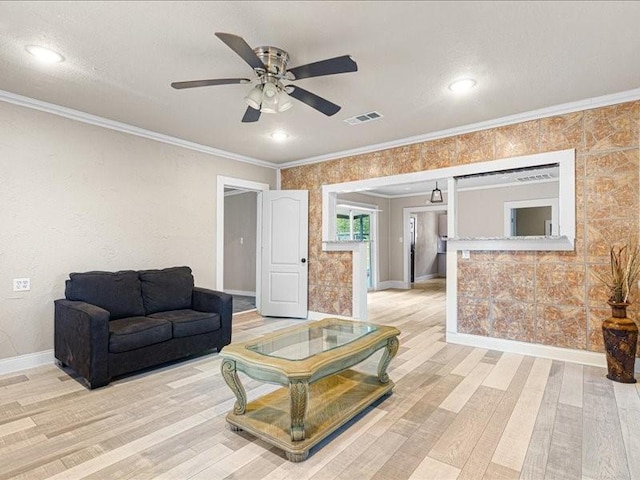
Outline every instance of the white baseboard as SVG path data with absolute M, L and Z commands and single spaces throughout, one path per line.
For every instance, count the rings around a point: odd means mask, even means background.
M 379 290 L 394 289 L 410 289 L 404 281 L 395 281 L 391 280 L 393 281 L 387 281 L 379 282 Z
M 606 358 L 604 353 L 592 352 L 517 341 L 467 334 L 446 332 L 446 342 L 457 344 L 495 350 L 512 353 L 516 353 L 586 365 L 606 368 Z M 638 365 L 640 362 L 636 362 L 636 371 L 638 371 Z
M 434 274 L 429 274 L 422 276 L 417 277 L 415 278 L 415 282 L 420 282 L 439 277 L 437 273 L 432 273 Z
M 234 312 L 232 315 L 232 316 L 239 315 L 251 312 L 257 312 L 257 308 L 252 308 L 254 309 L 239 311 L 241 312 Z
M 458 333 L 446 332 L 446 341 L 450 343 L 534 356 L 598 367 L 606 368 L 606 359 L 603 353 L 584 351 L 503 339 Z M 55 359 L 53 350 L 42 351 L 4 359 L 0 359 L 0 376 L 44 365 L 53 364 Z M 336 318 L 353 320 L 353 317 L 349 317 L 313 311 L 308 311 L 308 320 L 318 320 L 326 318 Z M 636 373 L 640 373 L 640 361 L 636 361 L 635 369 Z
M 307 319 L 310 320 L 320 320 L 326 318 L 336 318 L 341 319 L 354 320 L 354 318 L 352 317 L 343 316 L 332 314 L 320 312 L 312 311 L 308 311 L 308 314 Z
M 0 375 L 7 374 L 27 369 L 49 364 L 53 364 L 55 359 L 53 350 L 47 350 L 45 351 L 38 352 L 2 359 L 0 359 Z
M 256 292 L 235 290 L 229 290 L 225 289 L 224 292 L 231 295 L 247 296 L 251 296 L 255 297 L 256 296 Z

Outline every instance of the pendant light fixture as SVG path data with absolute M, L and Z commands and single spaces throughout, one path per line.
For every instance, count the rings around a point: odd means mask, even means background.
M 432 190 L 431 197 L 430 199 L 431 203 L 443 203 L 443 199 L 442 192 L 438 187 L 438 184 L 436 180 L 436 185 L 435 189 Z

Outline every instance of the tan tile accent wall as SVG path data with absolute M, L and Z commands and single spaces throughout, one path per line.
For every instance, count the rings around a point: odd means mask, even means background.
M 583 124 L 584 112 L 578 112 L 569 114 L 541 119 L 540 122 L 540 144 L 542 152 L 575 148 L 581 151 L 584 149 L 584 128 Z
M 489 129 L 457 136 L 456 138 L 457 156 L 456 154 L 455 164 L 466 164 L 486 161 L 495 159 L 495 129 Z
M 535 301 L 535 264 L 515 263 L 491 263 L 489 268 L 491 281 L 491 298 L 495 300 L 503 300 L 524 302 L 531 303 Z
M 586 323 L 587 313 L 584 307 L 561 306 L 545 305 L 537 305 L 536 316 L 537 320 L 536 324 L 535 341 L 542 344 L 583 350 L 587 348 L 587 332 Z M 602 336 L 601 332 L 597 332 L 601 338 Z M 606 310 L 610 313 L 610 308 Z
M 535 305 L 531 303 L 527 303 L 507 300 L 491 300 L 491 310 L 492 336 L 499 338 L 522 341 L 531 341 L 535 336 Z
M 518 124 L 501 127 L 495 129 L 495 150 L 496 158 L 505 158 L 522 155 L 536 154 L 540 152 L 540 121 L 531 121 Z
M 459 297 L 458 302 L 458 327 L 460 332 L 485 336 L 490 336 L 491 332 L 490 317 L 490 303 L 488 299 L 477 299 L 469 297 Z
M 421 146 L 421 161 L 419 166 L 419 171 L 443 168 L 448 167 L 455 164 L 456 154 L 456 137 L 449 137 L 424 143 Z
M 639 135 L 640 127 L 638 120 L 640 106 L 638 102 L 630 102 L 622 104 L 586 111 L 584 120 L 585 140 L 585 147 L 588 152 L 598 152 L 618 148 L 637 147 L 639 143 Z
M 458 332 L 510 339 L 576 349 L 602 351 L 601 321 L 611 314 L 606 304 L 606 294 L 593 272 L 607 267 L 609 243 L 640 233 L 640 101 L 636 101 L 464 134 L 447 138 L 309 165 L 282 170 L 282 187 L 289 189 L 306 189 L 310 191 L 309 228 L 309 309 L 330 314 L 351 315 L 351 253 L 321 252 L 321 185 L 427 170 L 529 154 L 572 148 L 576 148 L 576 248 L 574 252 L 472 252 L 470 260 L 458 259 Z M 640 320 L 640 293 L 634 290 L 629 315 Z

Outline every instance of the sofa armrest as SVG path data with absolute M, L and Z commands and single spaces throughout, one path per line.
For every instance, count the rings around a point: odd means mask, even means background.
M 54 348 L 55 356 L 62 363 L 70 366 L 79 374 L 86 379 L 91 389 L 109 384 L 108 361 L 109 329 L 108 323 L 110 316 L 108 311 L 94 305 L 84 302 L 61 299 L 55 301 Z
M 221 337 L 217 347 L 218 351 L 224 346 L 231 342 L 232 319 L 232 296 L 225 293 L 199 287 L 194 287 L 192 295 L 192 305 L 194 310 L 198 311 L 218 313 L 220 317 L 221 327 Z

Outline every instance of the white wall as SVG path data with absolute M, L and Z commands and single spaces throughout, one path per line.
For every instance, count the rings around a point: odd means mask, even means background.
M 226 196 L 224 203 L 224 228 L 225 232 L 224 247 L 224 276 L 223 283 L 225 291 L 235 291 L 256 293 L 256 251 L 257 219 L 257 194 L 253 192 L 245 192 L 241 194 Z
M 415 247 L 415 279 L 429 275 L 433 275 L 438 273 L 437 249 L 438 231 L 438 220 L 439 212 L 418 212 L 414 214 L 416 218 L 416 231 L 417 235 Z
M 189 265 L 193 270 L 197 285 L 215 288 L 216 257 L 216 175 L 236 177 L 275 185 L 276 170 L 225 159 L 74 121 L 54 115 L 0 102 L 0 359 L 51 349 L 53 344 L 53 300 L 64 296 L 64 281 L 73 271 L 159 268 L 176 265 Z M 32 285 L 29 292 L 12 292 L 12 278 L 30 277 Z

